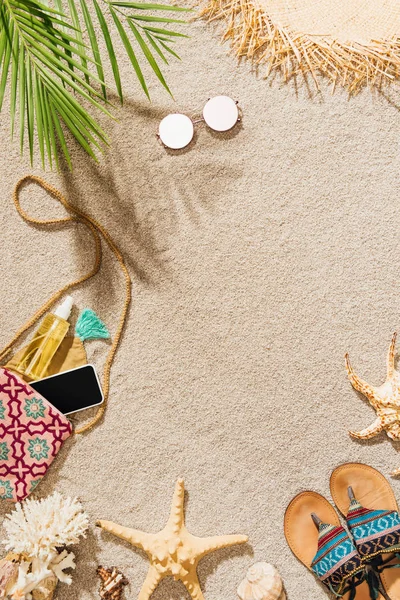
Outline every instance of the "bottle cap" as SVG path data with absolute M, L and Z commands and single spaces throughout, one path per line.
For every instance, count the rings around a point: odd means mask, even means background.
M 54 313 L 54 315 L 55 315 L 65 320 L 68 320 L 70 316 L 71 311 L 73 304 L 73 300 L 72 296 L 67 296 L 63 302 L 58 306 Z

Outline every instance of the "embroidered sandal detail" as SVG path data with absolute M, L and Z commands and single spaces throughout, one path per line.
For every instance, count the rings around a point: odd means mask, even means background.
M 379 578 L 373 570 L 366 567 L 364 561 L 358 552 L 356 546 L 346 530 L 340 523 L 337 513 L 326 499 L 319 494 L 310 491 L 301 493 L 292 500 L 285 513 L 284 530 L 286 539 L 293 553 L 307 568 L 311 570 L 335 597 L 345 600 L 384 600 L 379 590 Z
M 347 590 L 354 588 L 365 579 L 365 569 L 362 559 L 357 551 L 356 547 L 345 529 L 341 526 L 336 526 L 321 522 L 318 527 L 319 531 L 318 542 L 318 550 L 311 564 L 311 568 L 314 573 L 329 589 L 337 597 L 342 597 Z
M 349 491 L 353 497 L 351 500 L 349 509 L 346 520 L 360 555 L 367 560 L 384 553 L 400 552 L 400 517 L 398 512 L 393 510 L 371 510 L 362 506 L 359 501 L 355 498 L 351 487 Z
M 386 594 L 392 600 L 400 600 L 400 580 L 398 568 L 400 567 L 400 517 L 395 496 L 389 483 L 383 475 L 371 467 L 357 463 L 349 463 L 339 466 L 332 474 L 330 484 L 331 493 L 337 507 L 346 519 L 348 527 L 360 556 L 364 562 L 370 577 L 374 576 L 379 581 L 379 577 Z

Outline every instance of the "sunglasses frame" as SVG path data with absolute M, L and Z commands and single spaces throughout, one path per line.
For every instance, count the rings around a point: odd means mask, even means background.
M 177 114 L 182 115 L 186 117 L 192 122 L 193 126 L 193 135 L 190 141 L 184 146 L 180 148 L 172 148 L 164 143 L 161 138 L 160 134 L 157 132 L 155 135 L 161 146 L 162 146 L 166 149 L 176 151 L 182 150 L 186 148 L 190 145 L 193 140 L 194 136 L 194 130 L 196 125 L 200 123 L 205 123 L 208 128 L 212 131 L 219 133 L 223 133 L 232 130 L 237 124 L 241 122 L 241 113 L 239 105 L 239 100 L 234 100 L 228 96 L 227 97 L 235 103 L 238 108 L 238 117 L 235 123 L 228 129 L 221 131 L 215 129 L 208 125 L 204 117 L 197 118 L 194 116 L 189 116 L 184 113 L 169 113 L 165 118 L 173 114 Z M 203 111 L 206 104 L 213 98 L 208 98 L 203 108 Z M 162 119 L 160 123 L 164 120 Z

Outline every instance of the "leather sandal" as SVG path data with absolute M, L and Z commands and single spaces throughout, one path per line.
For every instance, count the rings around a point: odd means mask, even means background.
M 367 465 L 356 463 L 349 463 L 340 466 L 332 473 L 330 484 L 332 497 L 339 511 L 344 515 L 358 551 L 363 560 L 379 574 L 384 590 L 391 600 L 400 600 L 400 519 L 397 502 L 393 490 L 385 477 L 375 469 Z
M 288 544 L 294 554 L 332 593 L 337 598 L 342 598 L 346 600 L 384 600 L 379 590 L 379 579 L 372 570 L 366 569 L 364 563 L 347 531 L 342 526 L 336 512 L 329 502 L 321 495 L 311 491 L 307 491 L 300 494 L 293 499 L 286 510 L 284 521 L 284 532 Z

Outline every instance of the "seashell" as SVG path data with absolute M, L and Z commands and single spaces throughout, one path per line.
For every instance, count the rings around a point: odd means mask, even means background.
M 274 566 L 265 562 L 257 562 L 250 567 L 247 571 L 245 579 L 240 583 L 237 591 L 238 595 L 241 600 L 286 600 L 286 596 L 283 587 L 281 576 Z
M 9 553 L 5 558 L 0 561 L 0 598 L 5 598 L 10 590 L 17 580 L 18 574 L 18 568 L 20 556 L 13 553 Z
M 125 577 L 116 567 L 112 567 L 109 569 L 99 566 L 97 569 L 97 573 L 101 580 L 100 590 L 99 591 L 101 600 L 121 600 L 122 596 L 123 586 L 127 585 L 128 581 Z

